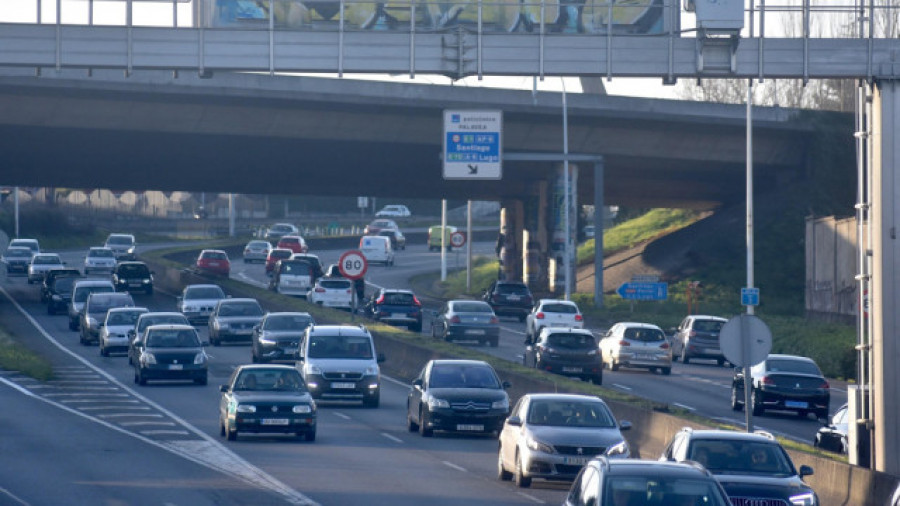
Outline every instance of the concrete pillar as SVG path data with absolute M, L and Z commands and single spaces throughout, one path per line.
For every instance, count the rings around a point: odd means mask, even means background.
M 604 209 L 605 205 L 604 198 L 604 160 L 600 159 L 594 163 L 594 206 L 595 250 L 594 261 L 595 265 L 594 288 L 594 305 L 599 308 L 603 306 L 603 286 L 604 282 L 603 271 L 603 255 Z
M 896 475 L 900 474 L 900 423 L 900 368 L 896 367 L 900 359 L 900 313 L 898 309 L 900 289 L 900 247 L 898 243 L 897 218 L 900 214 L 900 179 L 896 175 L 900 169 L 900 143 L 895 142 L 900 131 L 900 80 L 876 81 L 874 93 L 872 128 L 872 206 L 870 215 L 873 223 L 872 280 L 871 287 L 870 316 L 873 320 L 872 349 L 873 411 L 874 429 L 873 436 L 874 470 Z
M 578 167 L 573 164 L 569 163 L 569 183 L 570 187 L 569 200 L 569 232 L 565 231 L 564 196 L 564 174 L 563 163 L 556 166 L 556 174 L 553 187 L 553 207 L 550 227 L 552 231 L 552 239 L 550 253 L 556 260 L 557 268 L 558 285 L 563 287 L 566 274 L 564 253 L 566 249 L 566 242 L 568 238 L 569 264 L 568 276 L 571 281 L 570 285 L 574 291 L 575 282 L 576 260 L 574 239 L 577 228 L 577 183 Z
M 502 279 L 511 280 L 522 280 L 522 257 L 524 221 L 523 204 L 520 200 L 503 200 L 501 204 L 501 232 L 504 237 L 504 244 L 500 253 L 501 269 L 500 275 Z

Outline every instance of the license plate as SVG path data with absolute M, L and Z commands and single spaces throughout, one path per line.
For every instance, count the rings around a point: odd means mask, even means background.
M 217 267 L 221 264 L 218 262 L 210 262 L 209 265 L 213 267 Z
M 475 431 L 484 432 L 484 426 L 479 424 L 458 424 L 456 427 L 458 431 Z
M 134 283 L 129 283 L 129 286 L 132 287 L 140 287 L 141 285 L 141 283 L 139 282 L 132 282 Z
M 516 301 L 520 300 L 520 296 L 516 295 L 510 295 L 506 298 L 510 301 Z
M 564 367 L 562 368 L 563 372 L 567 372 L 578 373 L 582 372 L 583 369 L 580 367 Z
M 789 401 L 785 401 L 785 407 L 792 408 L 799 408 L 804 409 L 808 407 L 808 403 L 807 402 L 797 401 L 793 401 L 787 400 Z
M 331 383 L 331 388 L 336 389 L 352 389 L 356 387 L 355 383 L 349 382 L 333 382 L 335 383 Z
M 282 418 L 267 418 L 261 420 L 261 425 L 288 425 L 289 422 L 288 419 Z
M 391 316 L 392 319 L 402 319 L 406 317 L 406 315 L 401 313 L 392 313 Z
M 589 460 L 589 457 L 565 457 L 563 460 L 564 464 L 573 465 L 586 465 Z
M 479 329 L 471 329 L 465 331 L 465 334 L 470 335 L 484 335 L 486 331 Z
M 633 359 L 640 360 L 655 360 L 655 358 L 653 355 L 643 354 L 635 354 Z
M 169 370 L 183 370 L 183 365 L 181 364 L 170 364 L 169 366 Z

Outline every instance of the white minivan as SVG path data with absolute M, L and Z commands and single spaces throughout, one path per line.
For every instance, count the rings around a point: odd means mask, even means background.
M 385 236 L 363 236 L 360 241 L 359 248 L 369 263 L 382 263 L 391 266 L 394 264 L 394 254 L 390 238 Z

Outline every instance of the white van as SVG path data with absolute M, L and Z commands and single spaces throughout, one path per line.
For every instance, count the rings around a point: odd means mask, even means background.
M 360 241 L 359 248 L 369 263 L 382 263 L 391 266 L 394 264 L 394 254 L 390 239 L 389 237 L 381 236 L 363 236 Z
M 346 401 L 360 400 L 365 407 L 378 407 L 380 396 L 380 369 L 379 364 L 385 360 L 384 354 L 376 353 L 372 336 L 364 326 L 340 325 L 309 325 L 299 343 L 297 368 L 300 372 L 310 392 L 315 399 Z

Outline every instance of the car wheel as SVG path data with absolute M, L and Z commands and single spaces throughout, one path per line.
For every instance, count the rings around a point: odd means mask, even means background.
M 687 364 L 690 362 L 690 357 L 688 356 L 685 348 L 683 348 L 681 353 L 681 357 L 682 363 Z
M 433 430 L 427 427 L 427 421 L 423 410 L 420 409 L 419 424 L 419 432 L 422 437 L 433 437 Z
M 71 331 L 76 331 L 78 330 L 78 326 L 77 323 L 70 318 L 68 326 Z
M 229 423 L 227 421 L 226 423 L 225 429 L 226 433 L 226 439 L 229 441 L 236 441 L 238 437 L 237 432 L 237 430 L 231 428 Z
M 209 376 L 205 375 L 204 376 L 193 379 L 195 383 L 201 385 L 207 385 L 208 383 L 208 377 Z
M 751 391 L 751 398 L 752 414 L 755 416 L 762 416 L 765 410 L 759 398 L 759 395 L 755 389 Z
M 665 375 L 670 375 L 671 373 L 671 367 L 663 367 L 665 368 L 661 368 L 662 374 Z
M 510 481 L 512 478 L 512 473 L 506 470 L 503 464 L 502 453 L 502 445 L 498 451 L 498 462 L 497 475 L 499 480 L 504 481 Z
M 615 360 L 615 359 L 611 357 L 610 359 L 609 366 L 611 371 L 618 371 L 619 369 L 619 365 Z
M 736 386 L 733 386 L 731 392 L 731 406 L 732 410 L 737 411 L 742 411 L 743 405 L 738 396 L 738 391 Z
M 599 375 L 594 376 L 591 378 L 591 382 L 595 385 L 602 385 L 602 374 L 597 374 Z
M 226 431 L 225 426 L 221 419 L 220 419 L 219 423 L 220 435 L 221 437 L 225 437 L 226 435 Z
M 316 432 L 314 431 L 309 431 L 304 434 L 304 436 L 306 441 L 309 442 L 314 442 L 316 439 Z
M 724 358 L 720 358 L 716 360 L 719 367 L 723 367 L 724 366 L 726 361 L 725 360 Z
M 409 432 L 415 432 L 419 430 L 419 424 L 415 423 L 412 418 L 408 411 L 407 416 L 407 428 Z
M 517 451 L 516 457 L 515 478 L 515 483 L 517 487 L 522 488 L 527 488 L 531 486 L 532 479 L 524 475 L 523 465 L 520 457 Z
M 104 357 L 108 357 L 110 355 L 109 354 L 108 350 L 104 347 L 102 341 L 99 346 L 100 355 Z

